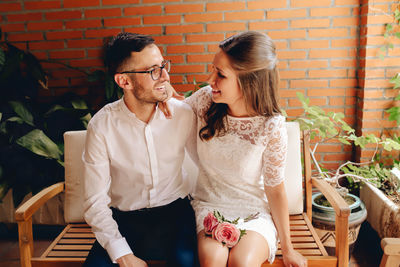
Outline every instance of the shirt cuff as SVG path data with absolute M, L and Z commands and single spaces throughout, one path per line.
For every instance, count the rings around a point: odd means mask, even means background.
M 121 238 L 116 240 L 111 243 L 109 243 L 106 249 L 113 263 L 116 263 L 116 260 L 121 257 L 128 254 L 133 253 L 125 238 Z

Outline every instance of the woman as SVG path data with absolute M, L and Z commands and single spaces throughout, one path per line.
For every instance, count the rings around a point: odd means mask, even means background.
M 197 116 L 198 135 L 197 140 L 197 151 L 199 158 L 199 175 L 192 205 L 195 210 L 198 236 L 198 247 L 201 266 L 259 266 L 266 260 L 273 263 L 279 235 L 285 266 L 306 266 L 306 259 L 294 250 L 290 240 L 289 219 L 286 194 L 283 183 L 287 144 L 287 136 L 284 124 L 285 120 L 280 111 L 277 98 L 278 82 L 277 58 L 272 40 L 265 34 L 250 31 L 235 35 L 221 42 L 213 61 L 213 69 L 208 81 L 209 85 L 199 90 L 186 100 Z M 215 210 L 219 211 L 226 219 L 233 220 L 238 217 L 244 218 L 255 213 L 259 213 L 258 217 L 248 222 L 243 222 L 236 226 L 247 232 L 231 250 L 214 239 L 205 235 L 203 221 L 207 214 Z

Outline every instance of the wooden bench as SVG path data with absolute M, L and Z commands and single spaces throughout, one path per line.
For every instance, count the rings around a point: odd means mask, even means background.
M 309 149 L 309 137 L 308 133 L 301 134 L 297 123 L 287 123 L 289 142 L 289 149 L 285 183 L 289 201 L 291 239 L 296 250 L 308 258 L 308 267 L 317 266 L 332 266 L 347 267 L 349 259 L 348 240 L 348 218 L 350 211 L 346 203 L 332 187 L 323 180 L 311 178 L 311 165 Z M 18 208 L 16 212 L 16 219 L 18 223 L 21 267 L 36 266 L 81 266 L 89 252 L 95 239 L 90 227 L 84 223 L 81 214 L 72 219 L 65 218 L 69 223 L 44 253 L 39 257 L 33 257 L 32 216 L 37 209 L 47 201 L 61 192 L 65 192 L 65 214 L 73 213 L 77 210 L 82 214 L 82 203 L 75 199 L 68 199 L 70 191 L 75 191 L 72 195 L 82 199 L 82 188 L 76 191 L 77 180 L 70 182 L 71 169 L 77 169 L 75 173 L 78 177 L 83 173 L 76 166 L 82 152 L 85 133 L 81 132 L 68 132 L 64 135 L 65 141 L 65 155 L 66 181 L 51 186 L 38 193 Z M 311 223 L 312 216 L 311 197 L 313 186 L 318 188 L 326 197 L 335 209 L 336 215 L 336 256 L 328 256 Z M 278 249 L 275 262 L 271 265 L 267 262 L 262 265 L 263 267 L 272 266 L 283 266 L 282 254 L 280 249 Z M 196 175 L 196 171 L 187 170 L 192 168 L 185 158 L 184 168 L 192 175 Z M 164 266 L 164 262 L 156 261 L 150 261 L 149 266 Z M 301 152 L 304 160 L 303 173 L 301 165 Z M 67 205 L 76 205 L 72 209 Z M 70 159 L 76 163 L 69 164 Z M 299 188 L 293 188 L 296 184 Z M 300 193 L 300 200 L 297 198 Z

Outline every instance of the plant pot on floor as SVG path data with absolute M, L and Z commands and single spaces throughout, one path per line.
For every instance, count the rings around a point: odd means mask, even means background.
M 323 195 L 320 193 L 315 193 L 312 197 L 312 223 L 316 231 L 329 255 L 335 255 L 336 240 L 335 231 L 335 214 L 334 209 L 323 204 L 319 204 Z M 362 223 L 367 217 L 367 211 L 364 204 L 357 196 L 348 193 L 347 197 L 354 203 L 349 205 L 350 210 L 351 212 L 349 218 L 349 257 L 351 254 L 356 240 Z

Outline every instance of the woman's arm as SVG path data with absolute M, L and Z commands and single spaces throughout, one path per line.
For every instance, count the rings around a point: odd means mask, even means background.
M 290 267 L 290 266 L 297 267 L 303 267 L 307 266 L 307 261 L 301 254 L 294 250 L 290 237 L 290 227 L 289 220 L 288 203 L 285 190 L 284 184 L 283 182 L 278 185 L 273 187 L 271 186 L 265 186 L 265 190 L 268 200 L 272 216 L 279 236 L 282 253 L 285 266 Z

